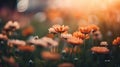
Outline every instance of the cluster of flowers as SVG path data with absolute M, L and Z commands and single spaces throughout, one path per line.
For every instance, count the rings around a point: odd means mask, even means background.
M 101 34 L 99 30 L 99 27 L 95 25 L 91 25 L 84 27 L 79 27 L 77 31 L 73 32 L 72 34 L 68 33 L 68 31 L 69 27 L 67 26 L 61 25 L 63 26 L 59 25 L 54 25 L 50 28 L 49 29 L 49 33 L 57 34 L 60 33 L 60 37 L 65 39 L 66 41 L 67 42 L 72 45 L 75 46 L 83 45 L 84 44 L 84 40 L 89 39 L 92 34 L 93 39 L 97 39 L 101 38 Z M 106 48 L 107 47 L 100 47 L 100 49 L 96 49 L 95 47 L 91 49 L 92 51 L 96 52 L 100 52 L 101 54 L 101 51 L 106 52 L 108 52 L 108 50 L 106 50 Z M 66 52 L 67 51 L 69 50 L 65 48 Z M 104 48 L 105 48 L 105 51 L 104 49 Z
M 5 50 L 7 52 L 8 49 L 4 48 L 2 48 L 6 45 L 6 42 L 9 40 L 8 35 L 9 37 L 12 33 L 13 32 L 16 30 L 18 30 L 20 27 L 18 23 L 19 22 L 13 21 L 15 22 L 11 21 L 8 21 L 8 22 L 4 27 L 0 35 L 0 52 L 1 56 L 0 60 L 4 59 L 3 60 L 6 62 L 12 64 L 16 63 L 15 62 L 14 58 L 12 56 L 8 58 L 9 57 L 3 56 L 1 55 L 4 55 Z M 10 55 L 10 50 L 9 53 Z M 1 61 L 1 62 L 2 62 L 3 61 Z M 5 42 L 5 43 L 4 43 L 4 42 Z
M 103 38 L 102 37 L 99 27 L 95 25 L 91 25 L 84 27 L 79 27 L 77 31 L 73 32 L 72 34 L 68 33 L 69 26 L 68 28 L 68 26 L 60 25 L 54 25 L 50 28 L 49 29 L 49 33 L 53 33 L 55 35 L 56 34 L 60 34 L 60 38 L 66 39 L 64 40 L 69 44 L 73 46 L 72 48 L 70 47 L 64 47 L 64 52 L 72 54 L 70 53 L 80 53 L 81 52 L 80 48 L 76 47 L 78 46 L 85 45 L 84 42 L 85 44 L 85 40 L 92 38 L 94 40 L 99 39 Z M 110 53 L 110 50 L 108 48 L 108 43 L 106 41 L 102 41 L 99 46 L 93 46 L 92 45 L 91 50 L 93 53 L 102 54 L 106 54 Z M 120 37 L 118 37 L 113 41 L 113 45 L 120 45 Z
M 96 35 L 96 31 L 99 31 L 99 27 L 95 26 L 97 25 L 92 25 L 84 27 L 80 27 L 77 31 L 72 34 L 69 34 L 68 31 L 69 27 L 67 26 L 61 25 L 63 26 L 59 25 L 54 25 L 49 29 L 49 33 L 54 33 L 55 34 L 60 33 L 61 34 L 61 38 L 65 38 L 67 41 L 68 42 L 74 45 L 76 45 L 83 44 L 83 40 L 86 39 L 88 39 L 90 34 L 93 33 L 95 35 Z
M 91 25 L 84 27 L 79 27 L 77 31 L 73 32 L 72 34 L 68 33 L 69 26 L 68 28 L 68 26 L 60 25 L 53 25 L 52 27 L 48 29 L 49 31 L 49 33 L 53 33 L 54 35 L 59 34 L 60 38 L 64 39 L 68 44 L 68 45 L 72 45 L 74 47 L 64 47 L 63 51 L 66 53 L 72 54 L 76 53 L 74 54 L 78 53 L 78 55 L 81 51 L 82 50 L 78 47 L 84 45 L 85 45 L 85 40 L 87 40 L 91 38 L 94 39 L 101 39 L 102 37 L 99 27 L 95 25 Z M 106 41 L 104 42 L 105 41 L 101 42 L 100 46 L 93 46 L 91 49 L 92 52 L 97 53 L 103 54 L 108 53 L 109 53 L 109 50 L 106 46 L 108 45 Z M 73 67 L 74 67 L 73 64 L 71 64 L 69 63 L 69 65 L 68 64 L 68 63 L 66 63 L 62 65 L 68 66 L 66 65 Z
M 31 36 L 29 39 L 25 40 L 21 40 L 13 38 L 10 37 L 15 35 L 14 34 L 16 31 L 21 29 L 20 26 L 19 22 L 15 21 L 8 21 L 5 25 L 0 34 L 0 53 L 1 55 L 0 60 L 4 59 L 2 60 L 4 61 L 0 61 L 2 62 L 6 61 L 4 62 L 8 63 L 13 66 L 13 65 L 17 64 L 15 61 L 15 57 L 12 55 L 9 56 L 11 57 L 7 57 L 7 55 L 12 54 L 12 50 L 20 52 L 30 52 L 30 53 L 35 51 L 36 50 L 36 46 L 44 48 L 50 48 L 54 46 L 54 47 L 57 46 L 58 46 L 58 42 L 52 38 L 53 35 L 52 34 L 48 34 L 48 35 L 41 38 L 40 38 L 37 36 Z M 26 37 L 34 33 L 34 28 L 31 26 L 27 26 L 27 27 L 23 29 L 21 33 L 23 37 Z M 46 56 L 50 56 L 50 59 L 55 58 L 55 56 L 58 56 L 58 59 L 60 55 L 58 54 L 54 55 L 46 52 L 47 53 L 43 53 L 46 51 L 42 52 L 41 54 L 43 58 L 44 59 L 48 58 L 44 56 L 47 54 L 49 54 Z M 8 52 L 7 54 L 3 54 L 7 52 Z M 16 65 L 15 67 L 17 67 Z
M 41 38 L 40 38 L 37 36 L 32 36 L 27 40 L 22 40 L 11 38 L 9 37 L 12 36 L 13 36 L 13 34 L 16 30 L 20 29 L 20 26 L 18 22 L 14 21 L 15 22 L 11 21 L 8 21 L 4 27 L 0 35 L 0 46 L 6 45 L 8 45 L 6 46 L 10 48 L 6 50 L 9 50 L 9 53 L 11 53 L 11 49 L 15 48 L 17 51 L 22 52 L 30 52 L 30 53 L 35 51 L 37 48 L 35 47 L 39 47 L 44 48 L 49 50 L 45 51 L 47 50 L 42 50 L 42 52 L 40 52 L 40 57 L 41 55 L 42 59 L 47 60 L 53 60 L 51 61 L 61 60 L 59 59 L 63 56 L 62 55 L 60 52 L 64 51 L 65 53 L 69 53 L 70 55 L 75 54 L 79 54 L 81 52 L 81 48 L 80 48 L 83 44 L 85 47 L 86 43 L 85 45 L 86 40 L 93 39 L 93 40 L 96 39 L 101 39 L 102 36 L 100 31 L 99 27 L 95 25 L 91 25 L 83 27 L 79 27 L 77 31 L 76 31 L 71 34 L 72 33 L 68 33 L 69 28 L 68 26 L 60 25 L 54 25 L 50 28 L 47 30 L 49 30 L 49 34 L 48 35 Z M 108 43 L 106 41 L 102 41 L 99 46 L 92 46 L 90 50 L 95 53 L 102 54 L 106 54 L 110 52 L 110 51 L 107 46 L 108 46 Z M 2 58 L 4 61 L 14 65 L 15 64 L 16 64 L 15 60 L 13 56 L 8 57 L 2 52 L 7 49 L 0 49 L 0 53 L 2 57 L 0 57 L 0 61 Z M 34 28 L 31 26 L 27 26 L 29 27 L 24 28 L 22 32 L 22 35 L 25 36 L 25 37 L 30 35 L 34 33 Z M 59 35 L 56 37 L 62 40 L 64 40 L 64 42 L 66 42 L 68 46 L 64 46 L 62 50 L 61 49 L 59 53 L 59 44 L 60 40 L 56 40 L 55 37 L 55 35 Z M 63 64 L 59 64 L 58 67 L 75 67 L 74 64 L 68 63 L 61 63 Z M 113 45 L 120 45 L 120 37 L 118 37 L 113 41 Z M 69 45 L 73 47 L 68 47 Z

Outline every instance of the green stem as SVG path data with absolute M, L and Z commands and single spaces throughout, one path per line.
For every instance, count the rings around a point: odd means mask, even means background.
M 87 63 L 86 62 L 86 59 L 85 61 L 86 55 L 86 45 L 85 40 L 84 38 L 84 42 L 83 47 L 84 45 L 83 50 L 83 63 Z M 86 64 L 84 64 L 84 65 L 85 65 Z

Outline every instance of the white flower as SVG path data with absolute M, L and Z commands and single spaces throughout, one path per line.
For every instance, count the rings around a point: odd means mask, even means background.
M 72 35 L 70 34 L 62 33 L 61 36 L 61 38 L 65 38 L 66 39 L 72 37 Z
M 107 46 L 109 44 L 105 41 L 102 41 L 100 44 L 100 45 Z
M 44 41 L 45 41 L 52 46 L 58 46 L 58 42 L 52 39 L 53 38 L 46 37 L 42 37 L 44 38 L 40 38 Z
M 29 43 L 30 43 L 40 46 L 45 47 L 54 46 L 58 46 L 58 42 L 50 38 L 46 37 L 44 37 L 40 39 L 39 38 L 35 36 L 35 37 L 29 39 L 28 42 Z
M 57 33 L 54 28 L 49 28 L 48 31 L 49 29 L 49 33 Z
M 11 44 L 19 46 L 25 46 L 26 44 L 26 42 L 22 40 L 10 40 L 9 39 L 8 44 Z
M 19 23 L 17 21 L 11 22 L 13 21 L 8 21 L 8 22 L 4 27 L 4 29 L 10 29 L 12 27 L 15 29 L 19 29 L 20 27 Z
M 47 43 L 44 41 L 38 38 L 40 37 L 36 36 L 34 37 L 32 37 L 26 42 L 31 43 L 39 46 L 46 47 L 47 47 Z

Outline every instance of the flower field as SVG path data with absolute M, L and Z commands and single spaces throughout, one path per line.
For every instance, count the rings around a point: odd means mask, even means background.
M 0 0 L 0 67 L 120 67 L 120 0 Z
M 3 27 L 1 30 L 0 37 L 0 59 L 1 67 L 119 67 L 120 65 L 120 53 L 119 55 L 120 47 L 120 38 L 119 36 L 115 38 L 112 42 L 102 41 L 102 34 L 99 27 L 98 26 L 93 24 L 85 26 L 81 27 L 83 26 L 78 27 L 75 31 L 71 33 L 69 32 L 70 28 L 69 26 L 56 24 L 48 28 L 48 32 L 45 36 L 41 37 L 40 37 L 36 35 L 31 35 L 35 33 L 35 28 L 31 25 L 29 25 L 22 29 L 21 28 L 18 22 L 14 21 L 8 21 Z

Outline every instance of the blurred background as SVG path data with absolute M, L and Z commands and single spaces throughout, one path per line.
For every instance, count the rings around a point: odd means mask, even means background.
M 78 53 L 78 59 L 75 54 L 75 61 L 73 55 L 71 53 L 69 54 L 66 53 L 65 55 L 68 59 L 69 60 L 73 60 L 74 65 L 71 65 L 71 67 L 75 67 L 73 66 L 76 65 L 76 67 L 120 67 L 120 52 L 119 54 L 120 48 L 119 44 L 116 44 L 119 46 L 112 46 L 112 42 L 116 37 L 120 36 L 120 0 L 0 0 L 0 33 L 3 33 L 3 34 L 0 35 L 1 37 L 4 36 L 4 33 L 3 29 L 5 24 L 9 21 L 15 21 L 19 22 L 21 29 L 16 31 L 18 32 L 12 33 L 12 34 L 16 35 L 12 37 L 12 36 L 7 40 L 14 39 L 19 39 L 25 41 L 31 38 L 29 37 L 20 35 L 22 32 L 23 34 L 24 29 L 28 27 L 28 35 L 32 33 L 34 33 L 30 37 L 35 36 L 35 40 L 39 39 L 39 37 L 41 38 L 47 35 L 49 31 L 48 30 L 51 26 L 55 24 L 66 25 L 70 27 L 69 33 L 73 33 L 74 31 L 78 30 L 78 27 L 82 27 L 87 26 L 93 24 L 97 25 L 99 27 L 102 34 L 102 40 L 101 39 L 98 43 L 96 40 L 94 45 L 93 45 L 94 41 L 91 39 L 87 41 L 86 42 L 86 49 L 84 45 L 81 48 L 80 56 Z M 33 53 L 31 52 L 23 52 L 23 53 L 16 48 L 9 48 L 6 46 L 7 44 L 6 40 L 0 40 L 0 63 L 0 67 L 9 67 L 6 63 L 2 62 L 1 58 L 3 59 L 7 59 L 3 56 L 7 57 L 7 55 L 11 55 L 8 53 L 15 53 L 15 51 L 17 52 L 18 56 L 12 56 L 12 58 L 16 58 L 19 59 L 17 63 L 20 66 L 13 66 L 16 67 L 34 67 L 32 64 L 34 65 L 35 63 L 36 67 L 55 67 L 54 64 L 64 62 L 64 60 L 61 61 L 61 60 L 57 62 L 42 60 L 40 53 L 43 50 L 45 50 L 41 47 L 36 47 L 36 49 Z M 99 45 L 99 44 L 101 41 L 107 41 L 109 45 L 108 48 L 110 49 L 109 54 L 102 54 L 91 52 L 90 48 L 95 45 Z M 56 38 L 55 40 L 59 42 L 60 46 L 66 44 L 64 40 L 60 40 Z M 48 48 L 49 52 L 44 55 L 49 57 L 49 55 L 50 49 L 54 49 L 52 48 Z M 56 55 L 50 53 L 53 59 L 55 58 L 53 57 L 58 55 L 54 54 Z M 67 50 L 73 51 L 73 47 L 69 49 L 68 50 L 69 46 L 68 46 Z M 120 37 L 118 38 L 117 38 L 119 43 L 120 43 Z M 63 50 L 62 47 L 58 47 L 62 50 Z M 64 56 L 61 58 L 66 59 Z M 109 60 L 104 60 L 105 57 L 105 59 L 107 58 Z M 64 53 L 66 51 L 63 51 L 63 55 Z M 10 63 L 11 61 L 11 56 L 10 58 Z M 59 53 L 62 54 L 62 51 Z M 1 66 L 1 65 L 5 65 L 6 66 Z M 34 51 L 34 47 L 32 47 L 33 49 Z M 58 67 L 62 67 L 64 66 L 60 66 Z M 27 61 L 24 60 L 25 58 Z M 1 47 L 2 44 L 3 47 Z M 99 51 L 101 50 L 99 49 L 98 49 Z M 23 58 L 23 61 L 22 59 L 20 58 Z M 29 28 L 30 25 L 30 30 Z M 48 37 L 50 36 L 49 34 Z M 52 34 L 51 37 L 52 39 Z M 5 55 L 3 54 L 6 53 Z M 89 66 L 92 65 L 94 66 Z M 53 62 L 53 66 L 52 65 Z
M 91 24 L 95 24 L 99 26 L 101 31 L 102 31 L 103 36 L 103 40 L 109 41 L 109 42 L 113 40 L 114 37 L 120 36 L 120 0 L 0 0 L 0 30 L 2 27 L 6 22 L 10 20 L 14 20 L 19 22 L 22 28 L 23 28 L 28 25 L 32 24 L 35 28 L 35 33 L 32 35 L 37 35 L 41 37 L 47 34 L 48 33 L 48 29 L 51 25 L 56 24 L 62 24 L 70 26 L 70 32 L 72 32 L 76 30 L 78 26 L 85 26 Z

